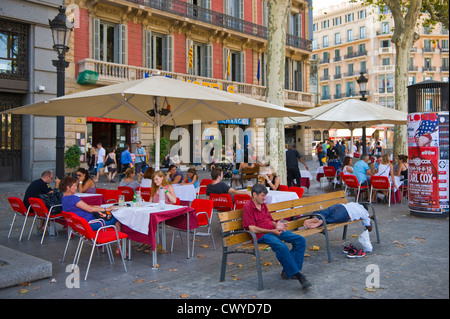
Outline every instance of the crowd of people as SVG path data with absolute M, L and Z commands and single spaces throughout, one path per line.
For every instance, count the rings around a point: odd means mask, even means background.
M 95 163 L 95 170 L 81 168 L 76 171 L 76 178 L 68 176 L 60 180 L 56 178 L 55 185 L 63 194 L 62 201 L 62 210 L 72 212 L 92 223 L 91 227 L 95 230 L 102 225 L 115 225 L 119 231 L 122 224 L 110 214 L 116 207 L 105 208 L 85 203 L 76 193 L 95 193 L 99 176 L 103 167 L 108 167 L 108 181 L 112 182 L 119 171 L 125 173 L 118 186 L 127 186 L 135 190 L 139 187 L 151 187 L 150 202 L 159 202 L 159 197 L 164 194 L 166 203 L 174 205 L 177 201 L 173 186 L 175 184 L 192 184 L 196 189 L 200 182 L 196 167 L 188 169 L 185 177 L 177 165 L 171 163 L 166 173 L 148 166 L 146 161 L 148 154 L 139 142 L 137 146 L 134 166 L 128 145 L 122 153 L 119 165 L 114 148 L 106 155 L 102 145 L 98 144 L 91 163 Z M 243 227 L 254 232 L 259 242 L 269 244 L 276 254 L 283 268 L 282 278 L 297 278 L 304 290 L 312 285 L 302 273 L 303 257 L 305 250 L 305 238 L 285 230 L 285 224 L 273 220 L 267 210 L 265 199 L 268 190 L 279 190 L 281 180 L 273 166 L 269 165 L 262 160 L 258 161 L 254 153 L 247 153 L 238 148 L 234 151 L 228 147 L 225 154 L 227 160 L 235 165 L 234 177 L 239 177 L 245 168 L 259 167 L 258 183 L 253 186 L 250 192 L 250 200 L 245 204 L 243 211 Z M 353 157 L 344 156 L 342 162 L 338 144 L 331 142 L 320 145 L 327 148 L 325 164 L 336 167 L 336 171 L 355 175 L 362 185 L 370 185 L 370 175 L 390 176 L 395 183 L 394 175 L 407 178 L 408 170 L 407 156 L 400 155 L 395 169 L 387 155 L 378 154 L 375 163 L 371 163 L 371 157 L 366 154 L 361 155 L 359 160 L 353 166 Z M 325 210 L 317 212 L 326 218 L 327 223 L 338 222 L 342 220 L 361 219 L 369 232 L 372 228 L 366 207 L 352 205 L 343 206 L 335 205 Z M 207 185 L 206 195 L 217 194 L 249 194 L 247 190 L 239 190 L 232 187 L 233 178 L 230 185 L 223 181 L 223 169 L 215 164 L 211 158 L 211 183 Z M 299 161 L 308 171 L 309 168 L 293 144 L 286 146 L 286 164 L 288 187 L 295 181 L 300 186 Z M 55 177 L 51 171 L 45 171 L 39 179 L 32 182 L 25 193 L 24 202 L 29 205 L 28 198 L 55 191 L 49 185 Z M 323 221 L 313 218 L 305 222 L 305 227 L 312 228 L 319 227 Z M 286 242 L 292 243 L 292 250 L 286 246 Z M 95 222 L 98 218 L 105 219 L 102 223 Z M 236 162 L 240 158 L 244 162 Z

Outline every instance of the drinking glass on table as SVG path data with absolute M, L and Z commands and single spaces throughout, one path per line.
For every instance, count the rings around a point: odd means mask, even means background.
M 124 207 L 125 205 L 125 199 L 124 195 L 119 195 L 119 207 Z

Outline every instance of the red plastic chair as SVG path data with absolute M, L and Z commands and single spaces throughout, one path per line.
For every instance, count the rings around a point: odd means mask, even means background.
M 370 204 L 372 201 L 372 194 L 374 190 L 376 191 L 381 190 L 388 191 L 389 197 L 388 195 L 389 201 L 388 207 L 389 206 L 390 208 L 391 200 L 391 195 L 394 191 L 395 193 L 394 187 L 389 180 L 390 179 L 386 176 L 370 176 L 371 185 L 370 196 Z M 395 197 L 394 195 L 394 200 L 396 204 L 396 201 Z
M 125 197 L 125 201 L 133 201 L 134 194 L 134 190 L 130 187 L 124 186 L 120 186 L 119 185 L 118 190 L 122 192 L 122 193 Z
M 151 187 L 139 187 L 135 189 L 137 190 L 136 191 L 140 190 L 141 194 L 141 197 L 144 201 L 149 202 L 150 202 L 151 198 Z
M 177 196 L 176 201 L 174 205 L 180 205 L 181 203 L 180 199 L 179 199 Z
M 15 220 L 18 215 L 25 217 L 19 239 L 19 241 L 21 241 L 23 233 L 27 220 L 28 216 L 33 216 L 35 215 L 33 211 L 31 209 L 31 204 L 28 209 L 25 206 L 22 200 L 22 199 L 15 197 L 9 197 L 8 200 L 12 209 L 13 209 L 14 215 L 8 235 L 8 238 L 10 238 L 11 231 L 12 231 Z
M 49 221 L 52 221 L 56 226 L 55 222 L 58 220 L 62 221 L 63 217 L 61 213 L 55 214 L 52 215 L 52 210 L 57 207 L 62 205 L 56 205 L 52 206 L 49 211 L 44 203 L 41 198 L 36 198 L 30 197 L 29 201 L 31 209 L 33 210 L 35 214 L 31 228 L 29 234 L 28 239 L 29 241 L 36 219 L 41 219 L 45 220 L 45 224 L 41 240 L 42 245 Z
M 92 229 L 87 220 L 76 215 L 75 213 L 63 212 L 62 214 L 70 227 L 80 235 L 80 238 L 76 253 L 74 258 L 73 265 L 78 265 L 78 263 L 82 248 L 84 243 L 92 244 L 92 248 L 84 280 L 86 281 L 95 248 L 98 247 L 106 246 L 110 263 L 112 263 L 114 257 L 111 249 L 110 244 L 115 242 L 117 243 L 125 271 L 127 271 L 120 244 L 120 240 L 127 238 L 127 234 L 117 231 L 114 225 L 104 226 L 95 231 Z M 104 231 L 112 228 L 113 230 L 106 231 Z
M 345 192 L 347 192 L 347 189 L 353 189 L 357 190 L 357 194 L 355 198 L 357 203 L 358 202 L 360 193 L 365 190 L 368 191 L 368 195 L 369 193 L 369 186 L 361 186 L 357 179 L 355 175 L 349 174 L 343 174 L 342 171 L 340 175 L 343 181 L 346 186 L 345 188 Z
M 207 185 L 211 184 L 212 183 L 212 179 L 203 179 L 200 183 L 197 194 L 197 198 L 199 198 L 200 195 L 206 195 L 206 189 Z
M 302 198 L 304 192 L 304 188 L 295 186 L 292 186 L 288 188 L 289 193 L 290 192 L 294 192 L 297 193 L 298 197 L 301 198 Z
M 107 189 L 100 188 L 96 188 L 96 192 L 97 194 L 101 194 L 104 195 L 107 190 Z
M 211 222 L 213 207 L 213 201 L 206 199 L 194 199 L 191 204 L 191 208 L 195 208 L 199 227 L 208 227 L 208 233 L 201 233 L 201 235 L 210 235 L 213 246 L 213 249 L 216 250 L 216 248 L 212 230 Z M 195 238 L 197 233 L 197 229 L 194 229 L 193 232 L 192 253 L 192 257 L 194 256 Z M 174 236 L 175 230 L 172 234 L 172 240 L 171 251 L 173 251 Z
M 118 203 L 119 201 L 119 195 L 122 195 L 122 191 L 118 190 L 107 190 L 103 195 L 106 202 L 109 203 Z
M 337 180 L 337 176 L 335 168 L 332 166 L 324 166 L 323 168 L 324 172 L 324 176 L 331 182 Z M 334 183 L 334 188 L 335 188 L 337 183 Z
M 209 199 L 213 201 L 213 208 L 219 211 L 230 211 L 234 210 L 234 204 L 231 195 L 227 193 L 223 194 L 211 194 L 209 195 Z
M 286 185 L 281 185 L 280 183 L 279 188 L 278 190 L 281 191 L 288 191 L 288 186 Z
M 234 197 L 235 209 L 242 209 L 247 202 L 252 199 L 251 198 L 250 195 L 244 194 L 235 194 Z

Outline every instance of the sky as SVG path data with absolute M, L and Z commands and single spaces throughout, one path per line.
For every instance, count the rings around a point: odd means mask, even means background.
M 314 10 L 323 8 L 327 8 L 334 4 L 336 4 L 342 2 L 342 0 L 313 0 L 313 4 L 312 2 L 313 8 Z

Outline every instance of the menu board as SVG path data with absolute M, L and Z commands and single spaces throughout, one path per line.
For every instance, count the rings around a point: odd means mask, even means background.
M 439 213 L 448 212 L 449 208 L 449 112 L 438 112 L 436 113 L 410 113 L 408 116 L 408 142 L 409 166 L 408 170 L 409 200 L 409 207 L 411 211 L 423 213 Z

